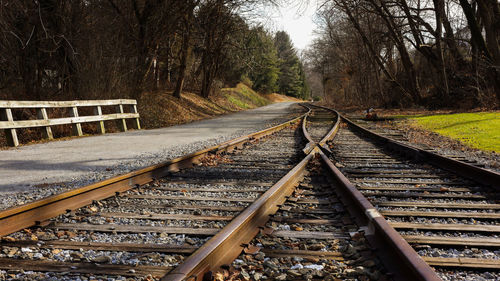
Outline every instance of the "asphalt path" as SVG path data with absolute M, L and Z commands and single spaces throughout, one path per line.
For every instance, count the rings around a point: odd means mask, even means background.
M 221 142 L 266 127 L 290 114 L 293 109 L 297 111 L 297 105 L 292 103 L 277 103 L 251 110 L 229 114 L 215 118 L 172 127 L 148 130 L 141 130 L 78 138 L 24 146 L 0 151 L 0 194 L 14 193 L 49 184 L 70 183 L 81 185 L 150 165 L 162 162 Z

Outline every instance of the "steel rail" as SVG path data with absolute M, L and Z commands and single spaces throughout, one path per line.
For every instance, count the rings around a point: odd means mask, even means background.
M 303 151 L 306 155 L 315 149 L 318 150 L 317 146 L 323 147 L 325 149 L 329 150 L 328 145 L 327 147 L 326 142 L 334 137 L 337 132 L 339 128 L 340 120 L 338 113 L 334 111 L 336 118 L 336 122 L 332 126 L 330 130 L 320 141 L 316 143 L 312 138 L 306 129 L 307 125 L 307 118 L 312 110 L 310 107 L 311 106 L 331 111 L 330 109 L 321 107 L 322 106 L 318 106 L 311 104 L 300 104 L 309 110 L 308 114 L 306 115 L 302 124 L 302 129 L 304 136 L 309 142 L 305 147 Z
M 499 173 L 485 169 L 453 159 L 428 151 L 401 143 L 376 133 L 361 126 L 341 115 L 337 112 L 341 118 L 343 120 L 350 126 L 384 143 L 389 148 L 393 150 L 409 156 L 418 161 L 424 161 L 438 167 L 468 178 L 472 180 L 492 187 L 496 189 L 500 189 L 500 173 Z
M 207 242 L 180 265 L 161 279 L 165 281 L 198 280 L 212 280 L 208 279 L 211 273 L 218 270 L 221 266 L 230 264 L 241 252 L 244 248 L 244 244 L 250 242 L 259 231 L 259 227 L 263 227 L 269 218 L 269 215 L 274 213 L 278 210 L 278 206 L 286 201 L 286 197 L 291 195 L 296 185 L 303 176 L 308 162 L 315 156 L 311 153 L 306 156 L 303 160 L 253 203 L 248 207 L 229 224 Z
M 290 196 L 293 192 L 295 187 L 304 174 L 306 167 L 310 160 L 314 158 L 314 153 L 308 153 L 306 157 L 275 184 L 248 207 L 212 238 L 190 256 L 180 265 L 163 277 L 161 280 L 166 281 L 176 281 L 187 280 L 191 281 L 200 280 L 209 280 L 212 273 L 218 270 L 224 265 L 230 264 L 241 252 L 244 248 L 244 245 L 251 241 L 268 220 L 270 215 L 275 213 L 279 209 L 278 205 L 286 201 L 286 197 Z M 308 141 L 307 148 L 311 143 L 312 139 L 308 133 L 305 126 L 307 116 L 311 113 L 311 108 L 301 104 L 309 111 L 304 114 L 302 121 L 302 132 L 304 136 Z M 315 145 L 311 148 L 315 149 Z
M 385 219 L 359 190 L 342 174 L 322 151 L 318 152 L 328 170 L 331 172 L 331 175 L 340 188 L 339 191 L 343 203 L 348 207 L 347 210 L 355 217 L 358 224 L 363 225 L 365 229 L 365 235 L 371 244 L 377 247 L 378 253 L 383 257 L 382 261 L 387 268 L 391 270 L 397 280 L 417 280 L 436 281 L 441 280 L 432 269 L 415 251 L 408 243 Z
M 148 167 L 121 175 L 102 181 L 45 198 L 19 206 L 13 207 L 0 212 L 0 237 L 5 236 L 17 231 L 36 225 L 44 225 L 47 220 L 63 213 L 74 210 L 92 203 L 94 201 L 104 199 L 126 191 L 138 185 L 142 185 L 164 176 L 169 172 L 190 167 L 195 164 L 199 163 L 200 159 L 209 154 L 229 152 L 236 148 L 241 148 L 244 144 L 269 135 L 297 122 L 304 118 L 307 113 L 288 121 L 270 128 L 224 142 L 218 145 L 214 146 L 159 164 Z
M 340 127 L 339 127 L 341 120 L 339 117 L 340 116 L 338 112 L 334 111 L 331 110 L 331 109 L 320 106 L 309 104 L 311 106 L 328 110 L 333 112 L 337 116 L 335 124 L 333 125 L 331 129 L 318 143 L 319 146 L 329 151 L 329 149 L 327 145 L 326 146 L 326 142 L 334 138 Z
M 397 280 L 418 280 L 433 281 L 441 280 L 434 271 L 415 251 L 408 243 L 385 219 L 368 200 L 341 172 L 330 160 L 325 153 L 330 153 L 329 149 L 326 145 L 322 145 L 320 151 L 318 152 L 326 167 L 331 173 L 330 175 L 340 188 L 338 189 L 339 195 L 346 208 L 355 219 L 357 223 L 365 228 L 365 235 L 371 244 L 377 247 L 378 253 L 383 257 L 382 261 L 387 268 L 391 270 Z M 313 105 L 313 106 L 332 111 L 337 115 L 338 119 L 336 124 L 332 129 L 333 133 L 325 136 L 323 144 L 327 141 L 333 139 L 338 131 L 341 118 L 343 117 L 336 111 L 322 106 Z
M 336 112 L 337 120 L 330 130 L 318 144 L 314 144 L 305 158 L 284 177 L 221 231 L 206 243 L 183 263 L 163 278 L 164 281 L 176 281 L 187 280 L 191 281 L 210 280 L 212 272 L 219 270 L 221 266 L 230 264 L 241 252 L 246 244 L 257 234 L 258 228 L 266 223 L 270 215 L 277 211 L 278 205 L 282 204 L 293 191 L 293 188 L 301 177 L 309 161 L 318 153 L 330 172 L 332 177 L 341 187 L 339 194 L 349 211 L 356 219 L 360 225 L 364 225 L 367 230 L 366 236 L 371 238 L 370 243 L 381 246 L 380 251 L 387 260 L 385 264 L 396 273 L 397 280 L 417 280 L 436 281 L 440 279 L 432 269 L 376 210 L 371 204 L 345 177 L 333 164 L 318 146 L 319 143 L 326 144 L 326 142 L 334 137 L 339 128 L 340 120 L 340 115 Z M 302 125 L 303 134 L 308 140 L 310 146 L 312 139 L 306 129 L 304 121 Z

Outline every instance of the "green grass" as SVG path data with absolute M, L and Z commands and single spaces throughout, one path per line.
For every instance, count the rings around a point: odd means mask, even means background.
M 223 92 L 228 101 L 233 104 L 242 109 L 248 109 L 263 106 L 271 103 L 269 100 L 263 97 L 244 84 L 240 83 L 234 88 L 226 88 L 222 89 Z
M 229 102 L 230 102 L 236 105 L 237 106 L 242 109 L 248 109 L 252 107 L 246 103 L 238 98 L 239 97 L 229 94 L 226 95 L 226 96 Z
M 241 84 L 237 86 L 239 86 L 241 85 L 240 91 L 238 92 L 246 97 L 252 101 L 253 103 L 254 104 L 258 106 L 262 106 L 266 105 L 270 103 L 270 101 L 261 96 L 251 89 L 245 85 L 243 84 Z
M 409 117 L 408 119 L 422 129 L 429 130 L 462 142 L 471 147 L 487 151 L 500 152 L 500 112 L 484 112 L 482 113 L 466 113 L 441 115 L 423 116 Z

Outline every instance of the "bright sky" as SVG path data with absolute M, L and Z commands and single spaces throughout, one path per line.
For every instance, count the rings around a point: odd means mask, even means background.
M 313 41 L 313 31 L 315 26 L 313 20 L 316 9 L 316 0 L 303 1 L 288 1 L 292 4 L 281 6 L 278 11 L 274 11 L 271 15 L 271 19 L 273 23 L 268 24 L 271 28 L 271 29 L 276 31 L 283 30 L 289 34 L 296 48 L 299 52 L 307 47 Z M 304 2 L 301 5 L 300 2 Z

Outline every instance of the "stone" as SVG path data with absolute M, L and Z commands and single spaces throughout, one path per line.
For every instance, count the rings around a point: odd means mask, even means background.
M 34 251 L 32 250 L 31 249 L 26 247 L 27 248 L 22 247 L 24 248 L 21 248 L 21 252 L 26 253 L 30 253 Z
M 304 275 L 309 274 L 311 270 L 306 268 L 302 268 L 298 270 L 302 275 Z
M 259 261 L 263 261 L 265 257 L 265 254 L 262 252 L 257 253 L 254 257 L 255 259 Z
M 63 250 L 59 249 L 52 249 L 52 254 L 56 255 L 58 254 Z
M 281 274 L 275 277 L 275 280 L 279 280 L 283 281 L 281 280 L 286 280 L 287 276 L 287 275 L 288 274 L 284 273 L 282 274 Z
M 84 255 L 82 253 L 76 252 L 72 252 L 70 255 L 73 259 L 78 260 L 80 260 L 84 258 Z
M 18 248 L 16 247 L 4 247 L 4 253 L 6 253 L 8 257 L 12 257 L 13 256 L 18 252 Z
M 343 253 L 347 256 L 352 256 L 356 254 L 357 252 L 354 247 L 350 244 L 349 244 L 343 249 Z
M 369 273 L 369 269 L 368 271 L 365 267 L 361 266 L 358 266 L 354 268 L 355 271 L 357 275 L 363 275 Z
M 310 256 L 312 257 L 308 257 L 304 258 L 307 259 L 305 260 L 309 262 L 316 263 L 320 261 L 320 258 L 316 257 L 314 257 Z
M 317 251 L 322 249 L 326 247 L 323 243 L 318 243 L 310 245 L 308 247 L 310 250 Z
M 39 240 L 45 240 L 47 241 L 52 240 L 56 240 L 58 239 L 55 234 L 54 234 L 50 232 L 46 232 L 40 235 L 38 235 Z
M 348 276 L 353 276 L 357 275 L 355 269 L 348 268 L 344 270 L 344 274 L 346 274 Z
M 243 269 L 240 273 L 240 275 L 243 279 L 244 280 L 250 280 L 250 275 L 244 270 Z
M 264 266 L 276 271 L 280 269 L 279 268 L 273 261 L 269 260 L 265 261 L 263 264 Z
M 292 276 L 293 277 L 299 277 L 303 275 L 298 271 L 296 270 L 288 270 L 287 273 L 288 274 Z
M 108 255 L 104 255 L 102 256 L 97 257 L 91 260 L 94 262 L 97 263 L 108 263 L 112 260 L 111 257 L 107 256 Z
M 196 243 L 194 240 L 188 237 L 188 238 L 185 239 L 185 242 L 191 245 L 195 245 Z

